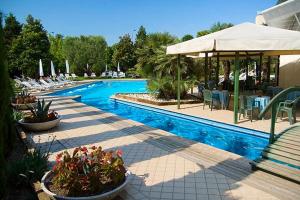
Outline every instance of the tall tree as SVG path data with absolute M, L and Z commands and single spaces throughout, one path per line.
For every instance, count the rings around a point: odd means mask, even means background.
M 6 185 L 5 168 L 5 154 L 11 151 L 12 147 L 15 137 L 14 129 L 15 129 L 12 118 L 12 112 L 10 104 L 10 99 L 12 96 L 12 91 L 8 74 L 8 71 L 6 59 L 6 53 L 4 45 L 4 41 L 2 23 L 2 13 L 0 13 L 0 94 L 1 92 L 0 99 L 0 186 L 1 184 L 0 191 L 0 199 L 2 199 L 7 187 L 3 187 Z
M 182 42 L 187 41 L 193 39 L 193 36 L 189 34 L 187 34 L 183 36 L 181 40 Z
M 127 69 L 134 67 L 134 66 L 136 63 L 135 51 L 134 45 L 129 35 L 130 34 L 125 34 L 124 36 L 120 37 L 120 41 L 117 43 L 116 48 L 113 55 L 113 61 L 114 65 L 117 65 L 119 62 L 122 69 L 122 70 L 127 71 Z
M 52 61 L 54 62 L 56 73 L 59 71 L 64 72 L 65 70 L 65 55 L 63 51 L 63 36 L 59 34 L 58 34 L 54 36 L 53 35 L 49 35 L 50 47 L 50 53 Z
M 22 29 L 22 25 L 18 22 L 15 16 L 11 13 L 9 13 L 9 14 L 5 19 L 5 25 L 3 29 L 4 37 L 4 43 L 7 49 L 8 50 L 9 50 L 12 44 L 13 40 L 17 38 L 20 34 Z
M 146 41 L 147 37 L 146 29 L 142 26 L 141 25 L 137 33 L 135 43 L 135 47 L 138 48 L 142 48 Z
M 214 24 L 213 24 L 211 28 L 210 27 L 210 31 L 211 33 L 215 32 L 228 28 L 232 27 L 234 25 L 231 23 L 224 23 L 218 22 Z
M 197 32 L 197 37 L 199 37 L 215 32 L 228 28 L 233 26 L 233 24 L 231 23 L 224 23 L 218 22 L 214 24 L 210 27 L 210 29 L 208 30 L 204 30 Z
M 15 16 L 14 15 L 10 13 L 5 19 L 5 25 L 3 29 L 4 38 L 4 42 L 6 50 L 6 51 L 10 51 L 12 46 L 13 41 L 19 36 L 22 29 L 22 25 L 17 21 Z M 11 76 L 16 75 L 20 75 L 20 72 L 16 66 L 11 66 L 9 70 L 11 75 Z M 9 59 L 7 61 L 8 63 L 12 63 L 13 61 Z
M 71 69 L 70 71 L 82 76 L 84 72 L 88 72 L 92 71 L 98 74 L 104 70 L 106 61 L 105 60 L 105 52 L 107 45 L 105 39 L 101 36 L 82 36 L 78 37 L 65 37 L 63 44 L 63 49 L 65 56 L 69 61 Z M 90 69 L 87 69 L 87 63 L 90 67 Z
M 110 70 L 113 66 L 113 62 L 112 62 L 114 51 L 116 47 L 116 45 L 112 45 L 114 46 L 108 46 L 105 51 L 105 63 L 108 67 Z
M 38 73 L 39 59 L 42 59 L 44 66 L 50 66 L 50 56 L 49 51 L 50 47 L 50 43 L 48 39 L 47 33 L 40 21 L 40 20 L 35 19 L 30 15 L 26 18 L 26 23 L 23 28 L 20 35 L 15 39 L 9 52 L 9 58 L 11 62 L 9 64 L 11 69 L 18 67 L 25 75 L 33 77 L 38 77 Z M 49 68 L 51 67 L 44 67 L 44 71 L 46 75 L 50 71 Z

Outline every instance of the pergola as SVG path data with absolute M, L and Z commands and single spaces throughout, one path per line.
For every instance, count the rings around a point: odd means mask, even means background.
M 167 54 L 172 55 L 178 55 L 177 70 L 178 68 L 178 83 L 177 100 L 178 110 L 180 107 L 180 81 L 181 77 L 180 66 L 180 56 L 182 55 L 192 57 L 202 57 L 204 53 L 205 61 L 205 71 L 207 70 L 208 60 L 208 54 L 217 57 L 217 61 L 221 57 L 234 57 L 235 61 L 234 76 L 234 123 L 238 123 L 238 109 L 239 87 L 240 57 L 245 57 L 258 56 L 262 59 L 262 56 L 274 56 L 300 54 L 300 32 L 287 30 L 249 23 L 243 23 L 214 33 L 213 33 L 187 41 L 173 45 L 167 47 Z M 207 80 L 207 74 L 205 74 L 205 80 Z

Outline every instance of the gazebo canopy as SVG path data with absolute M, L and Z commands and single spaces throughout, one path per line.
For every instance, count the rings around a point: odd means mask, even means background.
M 292 31 L 288 30 L 249 23 L 243 23 L 214 33 L 213 33 L 187 41 L 172 45 L 167 47 L 167 54 L 176 55 L 180 54 L 183 55 L 197 56 L 201 53 L 206 52 L 217 52 L 221 55 L 231 55 L 235 52 L 240 52 L 241 55 L 247 53 L 248 55 L 260 53 L 264 55 L 283 55 L 300 54 L 300 33 L 296 31 Z

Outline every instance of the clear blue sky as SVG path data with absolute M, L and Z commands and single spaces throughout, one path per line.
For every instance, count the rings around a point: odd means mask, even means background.
M 234 24 L 245 22 L 254 22 L 257 11 L 260 11 L 275 5 L 277 0 L 0 0 L 0 10 L 6 14 L 11 12 L 16 16 L 19 21 L 24 22 L 27 15 L 30 14 L 34 17 L 40 19 L 45 28 L 49 33 L 54 32 L 55 34 L 59 33 L 65 35 L 100 35 L 104 36 L 109 44 L 113 44 L 119 40 L 119 36 L 128 33 L 132 36 L 136 34 L 135 30 L 141 25 L 145 26 L 147 32 L 169 32 L 174 35 L 180 37 L 186 34 L 190 34 L 195 35 L 198 31 L 209 28 L 214 22 L 230 22 Z

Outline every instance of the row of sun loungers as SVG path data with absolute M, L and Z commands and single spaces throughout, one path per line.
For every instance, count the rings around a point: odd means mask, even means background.
M 120 73 L 116 72 L 109 71 L 107 72 L 103 72 L 101 75 L 101 77 L 105 77 L 118 78 L 125 78 L 125 73 L 123 72 L 118 72 Z
M 65 78 L 66 77 L 59 76 L 57 77 L 52 79 L 48 77 L 46 77 L 37 81 L 38 80 L 32 79 L 28 77 L 25 79 L 18 78 L 18 77 L 14 79 L 16 86 L 25 88 L 29 90 L 35 90 L 42 91 L 52 89 L 59 88 L 70 85 L 69 86 L 74 84 L 74 82 Z

